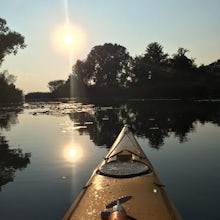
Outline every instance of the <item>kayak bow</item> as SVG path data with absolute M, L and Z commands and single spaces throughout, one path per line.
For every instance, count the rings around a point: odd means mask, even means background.
M 118 219 L 159 220 L 180 220 L 182 219 L 174 205 L 168 197 L 164 189 L 164 185 L 160 183 L 159 179 L 156 174 L 153 167 L 130 130 L 128 125 L 125 125 L 104 159 L 98 166 L 91 177 L 88 182 L 65 215 L 63 220 L 101 220 Z

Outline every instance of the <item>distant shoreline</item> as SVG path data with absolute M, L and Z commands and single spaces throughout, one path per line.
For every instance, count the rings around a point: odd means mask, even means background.
M 98 98 L 100 97 L 77 97 L 75 98 L 47 98 L 27 99 L 26 98 L 24 102 L 72 102 L 70 101 L 77 102 L 82 102 L 86 101 L 86 102 L 90 101 L 99 102 L 103 102 L 104 100 L 104 103 L 109 102 L 119 102 L 123 101 L 134 102 L 138 102 L 142 101 L 144 102 L 151 101 L 155 102 L 159 101 L 160 102 L 167 101 L 171 102 L 182 101 L 186 101 L 205 102 L 220 102 L 220 98 L 211 97 L 209 98 L 197 98 L 193 97 L 189 98 L 127 98 L 121 97 L 123 98 L 108 97 L 107 101 L 105 97 Z

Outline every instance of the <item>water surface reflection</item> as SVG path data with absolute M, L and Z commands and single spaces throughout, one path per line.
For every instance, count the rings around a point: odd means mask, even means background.
M 196 124 L 199 122 L 203 124 L 207 122 L 211 122 L 219 126 L 220 124 L 220 107 L 219 103 L 184 102 L 166 102 L 153 101 L 149 102 L 131 102 L 124 104 L 116 104 L 110 107 L 95 107 L 90 111 L 77 111 L 68 113 L 71 120 L 78 125 L 79 131 L 82 134 L 89 134 L 91 139 L 98 146 L 105 146 L 110 147 L 121 128 L 124 123 L 131 124 L 133 130 L 136 135 L 148 139 L 151 147 L 158 149 L 164 144 L 164 138 L 169 137 L 173 135 L 178 138 L 181 143 L 187 141 L 188 133 L 194 132 Z
M 7 107 L 0 110 L 0 177 L 2 188 L 0 195 L 0 211 L 2 219 L 40 219 L 55 220 L 61 219 L 73 200 L 78 194 L 87 181 L 94 169 L 107 152 L 121 129 L 124 123 L 130 123 L 139 142 L 154 166 L 168 193 L 185 219 L 219 219 L 218 204 L 220 178 L 218 172 L 220 168 L 219 160 L 220 154 L 219 142 L 220 130 L 220 102 L 150 101 L 120 101 L 109 103 L 109 99 L 104 102 L 86 102 L 82 101 L 65 102 L 29 103 L 24 106 L 13 109 Z M 15 181 L 10 183 L 16 174 Z M 15 172 L 21 168 L 23 172 Z M 25 152 L 31 152 L 31 156 Z
M 76 163 L 76 162 L 81 160 L 83 155 L 83 151 L 79 144 L 78 145 L 74 144 L 69 144 L 71 145 L 64 146 L 63 153 L 63 155 L 65 159 L 66 160 L 71 163 Z
M 17 118 L 17 114 L 23 110 L 19 107 L 2 107 L 0 110 L 0 191 L 2 190 L 1 186 L 13 181 L 15 177 L 15 173 L 17 170 L 21 170 L 27 167 L 27 166 L 30 162 L 30 153 L 24 153 L 23 154 L 22 149 L 18 148 L 17 149 L 13 149 L 9 146 L 8 142 L 5 137 L 1 133 L 1 131 L 5 129 L 10 131 L 10 127 L 18 122 Z

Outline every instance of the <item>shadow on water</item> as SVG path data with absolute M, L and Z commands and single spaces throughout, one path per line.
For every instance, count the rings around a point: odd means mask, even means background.
M 7 141 L 4 136 L 0 133 L 0 192 L 1 190 L 1 186 L 13 181 L 15 177 L 15 173 L 17 170 L 21 170 L 25 168 L 30 162 L 30 153 L 26 153 L 24 154 L 20 148 L 16 149 L 11 149 Z M 9 130 L 10 130 L 11 126 L 12 125 L 18 123 L 17 117 L 18 113 L 22 111 L 22 109 L 18 107 L 17 108 L 13 108 L 9 107 L 11 108 L 1 108 L 0 111 L 0 131 L 4 129 Z
M 165 138 L 173 135 L 179 139 L 179 142 L 186 142 L 189 133 L 194 132 L 197 122 L 203 123 L 210 122 L 219 126 L 220 126 L 220 104 L 211 102 L 207 103 L 199 102 L 184 102 L 178 101 L 174 102 L 172 101 L 168 102 L 154 101 L 149 102 L 148 101 L 128 102 L 125 104 L 115 104 L 111 106 L 94 107 L 92 111 L 76 111 L 69 114 L 70 119 L 79 126 L 78 130 L 80 134 L 89 134 L 92 141 L 98 146 L 105 146 L 110 147 L 115 139 L 121 128 L 124 123 L 128 123 L 132 125 L 133 132 L 139 137 L 143 137 L 149 140 L 149 143 L 152 148 L 159 149 L 164 143 Z

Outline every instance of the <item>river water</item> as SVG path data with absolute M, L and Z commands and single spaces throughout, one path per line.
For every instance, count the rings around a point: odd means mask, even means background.
M 138 141 L 152 163 L 162 183 L 166 186 L 166 190 L 184 219 L 191 220 L 215 220 L 219 219 L 220 176 L 219 172 L 220 168 L 220 147 L 219 143 L 220 137 L 220 101 L 199 101 L 189 102 L 165 100 L 158 101 L 134 100 L 133 101 L 107 102 L 93 101 L 49 102 L 27 103 L 22 106 L 0 106 L 0 220 L 7 220 L 15 219 L 20 220 L 57 220 L 61 219 L 92 173 L 95 168 L 104 156 L 125 123 L 130 124 Z

